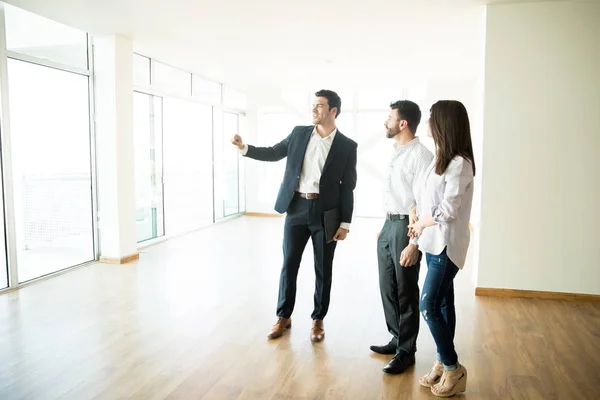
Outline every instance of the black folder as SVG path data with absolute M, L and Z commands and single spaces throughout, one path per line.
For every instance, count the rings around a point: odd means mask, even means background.
M 341 214 L 338 208 L 333 209 L 324 212 L 324 226 L 325 230 L 326 242 L 328 243 L 332 242 L 335 235 L 340 226 L 341 222 Z

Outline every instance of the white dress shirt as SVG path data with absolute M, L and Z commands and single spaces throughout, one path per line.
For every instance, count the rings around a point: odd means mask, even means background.
M 409 215 L 410 211 L 416 204 L 417 195 L 420 188 L 420 181 L 418 178 L 423 176 L 426 170 L 433 160 L 433 155 L 420 141 L 418 137 L 404 145 L 395 144 L 394 149 L 390 163 L 388 167 L 388 178 L 385 185 L 384 200 L 384 211 L 388 214 L 398 214 Z
M 319 193 L 319 184 L 325 162 L 330 151 L 333 142 L 337 133 L 337 127 L 327 136 L 322 138 L 317 132 L 315 127 L 310 137 L 304 157 L 302 170 L 297 191 L 301 193 Z M 339 227 L 350 230 L 350 222 L 342 222 Z M 245 156 L 248 150 L 247 145 L 241 151 L 241 155 Z
M 427 169 L 422 180 L 422 186 L 418 201 L 420 214 L 419 218 L 430 216 L 437 222 L 434 226 L 426 227 L 419 239 L 419 245 L 421 250 L 433 255 L 438 255 L 447 247 L 447 255 L 458 268 L 463 269 L 465 262 L 470 239 L 469 223 L 471 211 L 474 186 L 474 176 L 471 162 L 462 157 L 458 156 L 451 161 L 446 170 L 441 176 L 435 173 L 435 159 Z
M 317 132 L 316 127 L 312 133 L 306 149 L 299 185 L 296 191 L 303 193 L 319 193 L 319 184 L 323 168 L 327 157 L 329 153 L 334 139 L 337 132 L 337 127 L 327 136 L 322 138 Z

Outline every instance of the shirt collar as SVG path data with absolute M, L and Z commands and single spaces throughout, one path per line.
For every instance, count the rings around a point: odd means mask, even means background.
M 420 143 L 419 139 L 420 138 L 416 137 L 408 143 L 404 145 L 399 145 L 399 144 L 395 142 L 394 144 L 394 148 L 397 152 L 398 151 L 404 150 L 413 146 L 419 143 Z
M 337 127 L 326 137 L 325 138 L 321 138 L 317 132 L 316 126 L 315 126 L 312 133 L 312 136 L 316 135 L 320 140 L 328 140 L 333 141 L 338 130 L 337 131 Z

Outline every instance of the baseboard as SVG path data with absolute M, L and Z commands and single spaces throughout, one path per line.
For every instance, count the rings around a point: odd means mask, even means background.
M 600 295 L 571 293 L 527 290 L 508 289 L 488 288 L 477 287 L 475 290 L 475 296 L 500 297 L 521 298 L 551 300 L 576 301 L 600 301 Z
M 276 213 L 268 213 L 250 212 L 246 212 L 245 214 L 246 216 L 255 217 L 261 217 L 276 218 L 280 218 L 284 215 Z
M 136 253 L 131 255 L 119 258 L 107 257 L 100 256 L 99 262 L 103 263 L 116 264 L 125 264 L 139 259 L 139 253 Z

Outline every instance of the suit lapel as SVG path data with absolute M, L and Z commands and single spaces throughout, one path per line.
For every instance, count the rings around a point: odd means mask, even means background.
M 303 138 L 302 145 L 302 155 L 300 161 L 300 168 L 302 168 L 302 165 L 310 139 L 314 130 L 314 126 L 308 126 L 305 132 L 305 137 Z
M 322 171 L 322 175 L 324 174 L 327 169 L 331 164 L 333 161 L 337 156 L 342 145 L 342 140 L 341 136 L 342 136 L 341 132 L 338 130 L 333 141 L 330 151 L 327 157 Z

